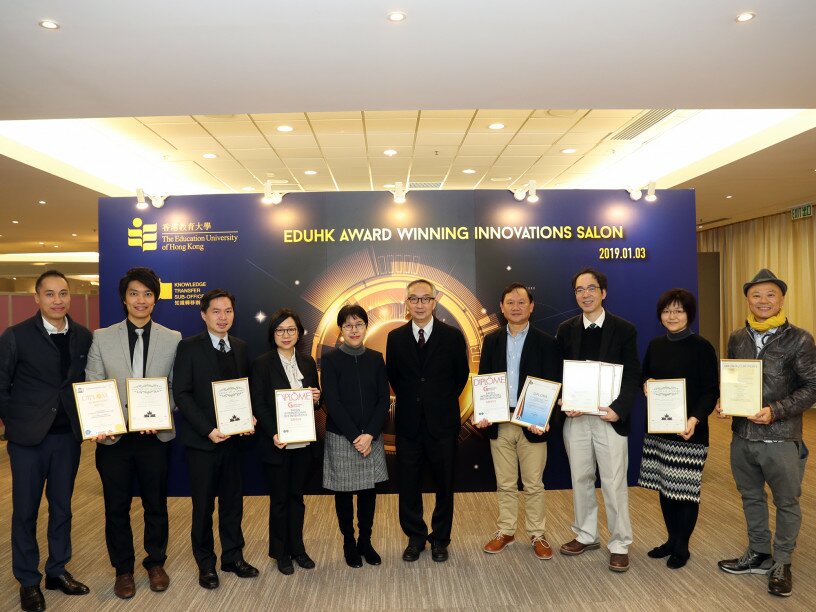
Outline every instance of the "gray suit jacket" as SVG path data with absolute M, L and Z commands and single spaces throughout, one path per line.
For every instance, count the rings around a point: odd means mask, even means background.
M 120 398 L 123 402 L 124 421 L 128 422 L 126 379 L 133 376 L 126 321 L 124 320 L 109 327 L 96 330 L 93 334 L 93 341 L 88 355 L 86 367 L 86 381 L 116 379 Z M 167 377 L 170 390 L 171 407 L 173 407 L 172 382 L 172 372 L 177 347 L 182 335 L 177 331 L 169 329 L 153 321 L 151 326 L 145 377 Z M 175 437 L 175 429 L 158 432 L 157 437 L 165 443 Z M 102 443 L 111 445 L 119 441 L 120 437 L 116 437 L 112 442 L 109 437 Z

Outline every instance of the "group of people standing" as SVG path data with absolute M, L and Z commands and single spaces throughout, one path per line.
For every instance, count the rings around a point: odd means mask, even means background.
M 55 269 L 37 278 L 34 295 L 40 312 L 0 336 L 0 416 L 5 422 L 13 484 L 12 559 L 23 610 L 45 610 L 35 526 L 43 488 L 49 503 L 49 556 L 45 566 L 45 587 L 76 596 L 90 592 L 65 569 L 70 558 L 71 500 L 82 438 L 71 382 L 116 379 L 123 398 L 127 377 L 168 377 L 174 402 L 187 421 L 181 433 L 189 467 L 192 510 L 191 542 L 202 588 L 219 587 L 213 532 L 213 510 L 218 497 L 221 571 L 252 579 L 260 572 L 243 558 L 241 437 L 224 435 L 217 427 L 212 390 L 215 381 L 249 377 L 258 445 L 270 494 L 269 554 L 284 575 L 316 567 L 303 545 L 304 490 L 315 461 L 323 451 L 323 486 L 333 492 L 345 561 L 351 568 L 382 563 L 372 544 L 377 484 L 388 479 L 382 433 L 394 389 L 399 521 L 408 541 L 402 559 L 414 563 L 429 543 L 433 562 L 447 561 L 453 521 L 456 453 L 461 423 L 459 397 L 469 379 L 469 358 L 463 333 L 434 316 L 437 293 L 431 281 L 416 278 L 406 286 L 406 323 L 388 333 L 386 356 L 364 345 L 369 316 L 361 306 L 349 303 L 337 313 L 340 343 L 322 358 L 320 379 L 314 359 L 296 349 L 305 332 L 297 312 L 282 308 L 269 318 L 269 351 L 250 363 L 246 342 L 229 333 L 235 317 L 235 296 L 219 288 L 206 293 L 199 304 L 205 331 L 185 339 L 151 319 L 161 286 L 153 270 L 133 267 L 120 281 L 119 294 L 126 316 L 122 322 L 91 333 L 69 317 L 70 295 L 66 278 Z M 674 288 L 660 295 L 655 312 L 667 333 L 651 341 L 640 368 L 634 325 L 604 309 L 608 279 L 599 271 L 587 267 L 574 275 L 571 286 L 581 313 L 561 324 L 554 338 L 529 323 L 535 304 L 531 290 L 518 282 L 504 288 L 499 305 L 507 325 L 484 337 L 478 373 L 507 372 L 511 412 L 528 375 L 560 382 L 563 359 L 600 361 L 623 365 L 620 393 L 598 416 L 558 409 L 545 429 L 484 421 L 474 422 L 489 438 L 498 491 L 497 530 L 482 550 L 496 555 L 516 540 L 519 473 L 524 487 L 525 530 L 535 557 L 546 561 L 554 555 L 546 536 L 544 474 L 550 430 L 562 433 L 572 477 L 575 538 L 559 547 L 561 555 L 574 556 L 600 548 L 594 480 L 600 476 L 609 533 L 609 570 L 627 572 L 633 539 L 628 500 L 628 437 L 635 398 L 650 379 L 685 378 L 688 421 L 683 434 L 646 434 L 638 484 L 658 491 L 668 539 L 647 552 L 677 570 L 690 560 L 689 543 L 698 515 L 702 475 L 708 449 L 708 417 L 715 409 L 720 416 L 717 357 L 712 345 L 691 331 L 697 307 L 690 291 Z M 791 559 L 801 521 L 799 498 L 807 453 L 802 437 L 802 413 L 816 402 L 816 348 L 811 334 L 788 323 L 782 308 L 788 286 L 766 269 L 744 285 L 749 313 L 745 327 L 731 334 L 727 357 L 763 360 L 763 409 L 752 417 L 734 417 L 731 464 L 748 525 L 748 550 L 740 557 L 718 563 L 728 573 L 768 573 L 770 594 L 785 596 L 792 594 Z M 135 555 L 130 519 L 134 482 L 138 484 L 144 510 L 144 565 L 152 591 L 165 591 L 171 581 L 164 568 L 168 541 L 167 480 L 169 444 L 176 430 L 98 436 L 95 458 L 103 489 L 106 545 L 115 574 L 114 593 L 125 600 L 135 595 Z M 277 427 L 275 390 L 311 388 L 314 405 L 327 411 L 325 444 L 280 442 Z M 423 519 L 422 487 L 425 468 L 430 468 L 436 498 L 430 528 Z M 770 486 L 777 511 L 776 534 L 772 544 L 764 486 Z

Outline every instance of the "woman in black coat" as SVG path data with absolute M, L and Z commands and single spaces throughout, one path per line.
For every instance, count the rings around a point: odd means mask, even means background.
M 269 555 L 276 560 L 279 571 L 287 576 L 294 573 L 293 559 L 303 569 L 315 568 L 315 564 L 305 551 L 303 536 L 305 508 L 303 497 L 312 462 L 313 447 L 308 443 L 287 444 L 279 441 L 276 414 L 275 390 L 284 389 L 311 388 L 314 403 L 318 404 L 320 397 L 317 369 L 313 358 L 295 350 L 304 331 L 300 318 L 292 309 L 281 309 L 272 315 L 268 335 L 271 350 L 254 361 L 251 376 L 251 390 L 253 409 L 257 422 L 264 473 L 270 490 L 269 533 Z

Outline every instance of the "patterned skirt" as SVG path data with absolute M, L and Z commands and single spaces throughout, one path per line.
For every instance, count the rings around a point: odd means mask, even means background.
M 372 441 L 371 452 L 368 457 L 363 457 L 345 437 L 328 431 L 325 436 L 325 451 L 323 469 L 323 487 L 329 490 L 343 492 L 357 491 L 374 488 L 376 483 L 388 480 L 386 461 L 382 435 Z
M 680 440 L 674 440 L 647 434 L 644 440 L 642 460 L 638 482 L 639 486 L 657 490 L 671 500 L 700 502 L 700 493 L 703 469 L 709 449 L 703 444 L 691 443 Z

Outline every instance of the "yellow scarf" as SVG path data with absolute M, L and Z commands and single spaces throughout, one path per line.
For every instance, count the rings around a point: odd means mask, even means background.
M 768 331 L 770 329 L 780 326 L 786 322 L 786 316 L 783 309 L 780 309 L 779 313 L 761 322 L 757 321 L 753 313 L 748 313 L 747 321 L 751 328 L 757 331 L 762 332 Z

